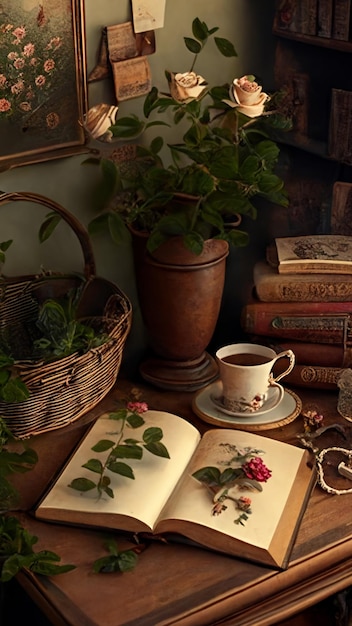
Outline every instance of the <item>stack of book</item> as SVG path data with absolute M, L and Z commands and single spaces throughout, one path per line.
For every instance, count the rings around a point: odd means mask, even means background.
M 276 7 L 274 30 L 282 31 L 284 30 L 301 35 L 317 36 L 322 37 L 346 41 L 350 40 L 351 28 L 350 30 L 351 16 L 351 0 L 277 0 Z
M 241 320 L 242 328 L 252 341 L 269 345 L 277 351 L 292 349 L 296 357 L 296 364 L 292 373 L 284 379 L 287 383 L 320 388 L 335 388 L 342 369 L 352 367 L 352 236 L 338 235 L 313 235 L 309 236 L 277 238 L 273 246 L 269 246 L 266 260 L 258 261 L 254 269 L 254 291 L 252 300 L 243 307 Z

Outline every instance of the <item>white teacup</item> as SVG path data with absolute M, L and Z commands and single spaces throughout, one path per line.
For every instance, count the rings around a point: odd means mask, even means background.
M 262 408 L 268 397 L 269 389 L 274 386 L 278 389 L 277 398 L 272 408 L 278 405 L 282 398 L 284 393 L 282 386 L 277 382 L 291 372 L 295 363 L 295 356 L 291 349 L 278 354 L 272 349 L 262 345 L 246 343 L 237 343 L 222 347 L 216 353 L 216 357 L 219 367 L 220 378 L 222 382 L 222 404 L 226 410 L 236 413 L 254 413 Z M 283 357 L 289 358 L 288 368 L 274 378 L 272 370 L 276 362 Z

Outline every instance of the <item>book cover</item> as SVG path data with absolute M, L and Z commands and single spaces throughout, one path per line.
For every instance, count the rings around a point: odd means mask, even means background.
M 318 0 L 317 17 L 317 35 L 320 37 L 331 38 L 334 0 Z
M 278 338 L 317 343 L 347 345 L 352 342 L 352 302 L 263 302 L 253 299 L 242 308 L 240 321 L 243 331 L 249 334 L 261 335 Z
M 332 27 L 332 38 L 340 40 L 348 41 L 350 33 L 350 20 L 351 18 L 350 14 L 351 10 L 351 0 L 334 0 L 333 24 Z
M 275 240 L 278 262 L 278 273 L 329 273 L 352 274 L 352 237 L 343 235 L 304 235 L 306 236 L 276 238 Z
M 298 274 L 280 274 L 277 269 L 264 260 L 260 260 L 254 266 L 253 273 L 253 277 L 255 292 L 259 300 L 266 302 L 276 301 L 279 302 L 291 302 L 295 301 L 310 302 L 333 302 L 348 301 L 352 300 L 352 274 L 310 274 L 306 273 Z
M 111 487 L 116 493 L 115 497 L 97 497 L 96 493 L 82 493 L 71 488 L 71 481 L 77 477 L 92 474 L 83 466 L 92 456 L 92 448 L 100 440 L 111 439 L 115 427 L 107 414 L 102 415 L 94 424 L 36 510 L 36 518 L 64 523 L 113 529 L 135 533 L 183 537 L 209 549 L 268 565 L 274 568 L 285 568 L 316 474 L 307 466 L 308 452 L 302 449 L 261 435 L 229 429 L 210 429 L 202 437 L 196 428 L 180 417 L 160 411 L 149 411 L 143 415 L 147 425 L 162 428 L 164 443 L 168 450 L 170 459 L 145 454 L 139 462 L 131 460 L 135 476 L 134 480 L 111 473 Z M 256 465 L 262 467 L 260 480 L 253 469 Z M 142 435 L 136 429 L 134 439 Z M 105 453 L 99 453 L 103 464 Z M 248 462 L 246 473 L 242 470 Z

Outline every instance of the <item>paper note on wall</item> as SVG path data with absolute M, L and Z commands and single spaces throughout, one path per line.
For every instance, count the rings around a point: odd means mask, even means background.
M 132 0 L 132 6 L 134 30 L 137 33 L 158 29 L 164 27 L 164 20 L 166 0 Z

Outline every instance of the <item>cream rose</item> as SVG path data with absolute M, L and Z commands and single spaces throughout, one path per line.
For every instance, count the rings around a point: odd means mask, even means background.
M 234 108 L 235 107 L 242 113 L 251 118 L 260 116 L 263 113 L 265 104 L 270 98 L 268 94 L 262 92 L 262 88 L 255 80 L 251 80 L 246 76 L 234 80 L 230 88 L 230 100 L 224 100 L 227 104 Z
M 181 73 L 171 74 L 170 90 L 173 98 L 179 102 L 196 99 L 199 99 L 207 89 L 208 84 L 202 76 L 198 75 L 194 72 Z

